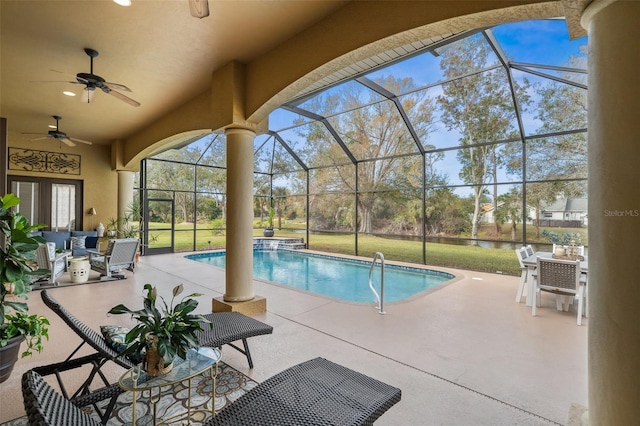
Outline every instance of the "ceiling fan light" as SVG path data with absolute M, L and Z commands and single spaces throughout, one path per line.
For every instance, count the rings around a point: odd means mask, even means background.
M 93 100 L 94 95 L 95 91 L 88 88 L 86 88 L 83 90 L 82 97 L 82 102 L 87 103 L 91 103 Z
M 127 7 L 131 5 L 131 0 L 112 0 L 118 5 Z
M 190 12 L 193 17 L 202 18 L 209 16 L 209 7 L 208 0 L 189 0 Z

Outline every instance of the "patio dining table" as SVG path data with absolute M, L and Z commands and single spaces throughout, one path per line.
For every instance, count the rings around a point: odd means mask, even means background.
M 537 258 L 550 259 L 554 258 L 552 252 L 539 251 L 524 259 L 523 259 L 522 263 L 529 269 L 529 274 L 526 276 L 531 277 L 533 272 L 537 269 Z M 532 306 L 532 302 L 535 296 L 535 289 L 532 282 L 528 282 L 527 285 L 526 306 Z M 586 282 L 588 274 L 588 257 L 583 255 L 584 259 L 580 261 L 580 265 L 581 271 L 584 276 Z

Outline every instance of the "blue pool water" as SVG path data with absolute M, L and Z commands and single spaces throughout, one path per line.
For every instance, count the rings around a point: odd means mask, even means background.
M 368 285 L 370 262 L 346 259 L 336 257 L 282 250 L 254 250 L 254 277 L 260 278 L 287 286 L 351 302 L 375 302 L 375 298 Z M 385 303 L 402 300 L 454 278 L 453 275 L 438 271 L 393 266 L 385 264 Z M 185 257 L 189 259 L 224 268 L 227 259 L 224 252 L 189 255 Z M 373 283 L 379 293 L 380 273 L 380 265 L 373 270 Z

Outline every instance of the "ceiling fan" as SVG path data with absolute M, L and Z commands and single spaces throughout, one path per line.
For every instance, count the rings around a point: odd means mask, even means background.
M 76 81 L 69 82 L 75 84 L 84 84 L 85 86 L 83 93 L 82 100 L 90 104 L 97 88 L 108 94 L 109 94 L 135 107 L 139 107 L 140 103 L 116 91 L 119 90 L 130 92 L 132 91 L 127 86 L 120 84 L 107 82 L 104 78 L 93 73 L 93 59 L 99 55 L 99 52 L 90 48 L 85 48 L 84 51 L 90 58 L 90 73 L 78 73 L 76 76 Z
M 92 142 L 87 141 L 80 139 L 68 137 L 66 133 L 59 130 L 59 121 L 63 118 L 59 116 L 55 115 L 51 116 L 56 120 L 56 130 L 49 130 L 47 135 L 39 138 L 32 139 L 33 141 L 40 140 L 48 138 L 52 138 L 60 141 L 71 147 L 76 145 L 74 142 L 82 143 L 92 145 Z M 37 134 L 35 133 L 25 133 L 28 134 Z

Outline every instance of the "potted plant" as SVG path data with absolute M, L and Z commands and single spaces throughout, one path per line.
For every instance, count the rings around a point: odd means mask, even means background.
M 42 338 L 48 338 L 48 321 L 45 317 L 27 314 L 28 308 L 27 304 L 16 299 L 27 299 L 27 294 L 31 289 L 31 283 L 35 275 L 41 275 L 49 271 L 36 269 L 35 252 L 39 244 L 45 242 L 42 237 L 29 237 L 29 232 L 40 228 L 45 225 L 29 225 L 25 216 L 20 213 L 14 213 L 11 209 L 19 204 L 19 198 L 13 194 L 6 194 L 0 198 L 0 379 L 0 383 L 5 381 L 9 376 L 17 359 L 21 343 L 27 340 L 27 350 L 23 352 L 22 356 L 31 355 L 33 350 L 42 352 Z
M 118 229 L 120 222 L 120 218 L 118 218 L 110 217 L 108 221 L 106 229 L 106 235 L 111 238 L 112 238 L 116 237 L 118 233 Z
M 144 287 L 146 294 L 143 298 L 143 308 L 138 310 L 132 310 L 121 304 L 110 309 L 109 314 L 129 314 L 138 322 L 126 335 L 125 339 L 126 349 L 121 353 L 124 355 L 144 353 L 143 364 L 147 373 L 152 376 L 166 373 L 171 370 L 175 355 L 185 359 L 188 349 L 198 346 L 198 339 L 195 332 L 203 330 L 202 324 L 212 324 L 202 316 L 192 313 L 199 303 L 191 297 L 197 297 L 203 294 L 193 293 L 182 298 L 180 302 L 174 305 L 175 298 L 183 292 L 183 284 L 174 287 L 171 301 L 168 306 L 161 296 L 162 308 L 156 306 L 158 296 L 156 287 L 146 283 Z
M 267 221 L 267 225 L 263 231 L 263 235 L 266 237 L 273 237 L 274 235 L 273 223 L 273 219 L 275 215 L 275 211 L 273 207 L 269 207 L 269 215 Z

